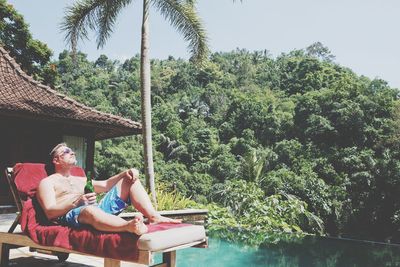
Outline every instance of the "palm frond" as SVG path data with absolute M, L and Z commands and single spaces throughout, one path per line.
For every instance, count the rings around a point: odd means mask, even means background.
M 185 146 L 183 145 L 181 145 L 177 147 L 172 149 L 167 158 L 168 160 L 173 158 L 177 154 L 180 152 L 184 151 L 185 150 Z
M 88 38 L 88 28 L 93 30 L 94 26 L 94 17 L 93 12 L 98 8 L 99 2 L 92 0 L 94 1 L 83 1 L 77 2 L 72 6 L 67 7 L 65 11 L 65 15 L 60 27 L 62 31 L 66 32 L 65 40 L 71 45 L 74 54 L 75 54 L 77 43 L 80 40 Z
M 208 55 L 209 50 L 208 47 L 206 33 L 201 21 L 195 9 L 195 0 L 152 0 L 153 5 L 171 24 L 174 27 L 182 34 L 185 40 L 189 42 L 188 48 L 189 48 L 191 55 L 191 60 L 196 63 L 201 63 Z
M 111 0 L 104 1 L 102 12 L 99 13 L 98 27 L 97 42 L 98 48 L 103 47 L 106 41 L 112 32 L 117 17 L 122 8 L 130 4 L 132 0 L 117 0 L 119 1 Z
M 130 3 L 133 0 L 82 0 L 76 2 L 71 6 L 66 8 L 65 15 L 60 27 L 62 31 L 66 32 L 65 40 L 70 44 L 74 54 L 75 53 L 77 44 L 79 40 L 88 39 L 88 30 L 94 30 L 97 34 L 97 44 L 98 48 L 103 46 L 105 42 L 112 32 L 113 27 L 117 16 L 121 9 Z

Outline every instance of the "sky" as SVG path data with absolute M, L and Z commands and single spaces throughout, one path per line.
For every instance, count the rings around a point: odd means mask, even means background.
M 212 52 L 228 52 L 236 49 L 259 50 L 268 50 L 273 57 L 298 49 L 302 49 L 316 42 L 320 42 L 329 48 L 336 58 L 335 62 L 351 69 L 359 75 L 386 80 L 391 87 L 400 88 L 400 0 L 247 0 L 239 1 L 225 0 L 198 0 L 197 8 L 208 34 L 210 48 Z M 59 27 L 66 7 L 76 1 L 73 0 L 7 0 L 21 14 L 30 26 L 30 30 L 34 38 L 46 43 L 53 50 L 55 60 L 61 51 L 68 49 L 68 45 L 64 40 L 64 34 Z M 133 0 L 131 5 L 125 8 L 118 18 L 112 35 L 103 49 L 97 49 L 94 33 L 86 42 L 80 42 L 78 48 L 88 55 L 89 60 L 95 60 L 103 53 L 111 59 L 123 60 L 138 54 L 140 50 L 141 1 Z M 164 59 L 170 56 L 187 59 L 189 55 L 185 41 L 162 16 L 152 9 L 150 16 L 150 54 L 152 58 Z

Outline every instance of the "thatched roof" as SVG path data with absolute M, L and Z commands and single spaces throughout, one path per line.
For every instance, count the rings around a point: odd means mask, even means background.
M 95 139 L 98 140 L 121 136 L 136 134 L 141 132 L 141 124 L 137 122 L 114 115 L 101 112 L 80 103 L 46 86 L 35 80 L 24 72 L 12 57 L 8 54 L 6 50 L 0 46 L 0 115 L 10 117 L 20 117 L 35 120 L 58 122 L 61 121 L 68 124 L 91 128 L 95 133 Z

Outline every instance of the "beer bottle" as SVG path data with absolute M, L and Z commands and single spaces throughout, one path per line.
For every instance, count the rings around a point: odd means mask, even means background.
M 93 193 L 94 192 L 94 188 L 92 182 L 92 175 L 91 171 L 88 171 L 86 184 L 84 188 L 84 192 L 85 194 L 89 193 Z

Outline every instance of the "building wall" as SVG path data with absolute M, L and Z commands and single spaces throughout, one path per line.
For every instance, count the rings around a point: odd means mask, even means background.
M 76 158 L 77 162 L 77 165 L 83 168 L 84 170 L 86 167 L 86 155 L 87 151 L 86 138 L 79 136 L 64 135 L 63 138 L 63 142 L 65 142 L 75 153 Z
M 7 205 L 14 204 L 5 175 L 5 168 L 14 166 L 17 162 L 29 162 L 34 163 L 36 162 L 45 163 L 51 166 L 51 162 L 49 157 L 49 153 L 54 146 L 63 141 L 64 135 L 75 136 L 83 136 L 90 143 L 86 144 L 89 148 L 94 147 L 94 141 L 92 131 L 79 126 L 79 127 L 56 122 L 46 122 L 16 118 L 0 117 L 0 196 L 0 205 Z M 94 152 L 92 148 L 88 151 L 86 163 L 87 167 L 93 169 L 93 160 Z

